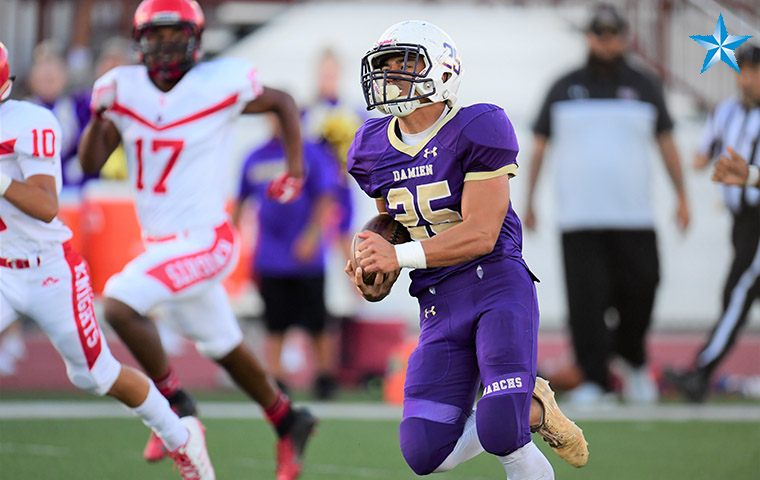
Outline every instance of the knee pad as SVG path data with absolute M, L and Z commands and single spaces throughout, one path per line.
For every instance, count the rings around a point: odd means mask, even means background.
M 228 331 L 218 334 L 215 338 L 207 339 L 195 339 L 195 346 L 200 354 L 214 361 L 217 361 L 225 357 L 243 342 L 242 332 L 238 331 Z
M 101 397 L 110 391 L 117 379 L 121 370 L 121 364 L 111 355 L 110 351 L 101 352 L 101 354 L 96 362 L 91 369 L 73 367 L 67 363 L 66 367 L 67 375 L 72 384 L 78 388 L 87 392 Z
M 88 372 L 74 372 L 68 369 L 67 370 L 67 375 L 71 383 L 79 389 L 95 395 L 102 396 L 109 390 L 111 385 L 104 391 L 98 384 L 97 380 Z
M 450 454 L 463 430 L 463 424 L 447 424 L 435 422 L 419 418 L 406 418 L 401 423 L 399 430 L 402 455 L 409 466 L 417 475 L 426 475 L 434 472 Z
M 477 403 L 477 430 L 479 439 L 485 451 L 498 456 L 504 456 L 527 444 L 531 439 L 529 415 L 532 392 L 516 393 L 485 396 Z
M 150 309 L 156 305 L 161 300 L 166 298 L 165 289 L 160 286 L 151 285 L 146 282 L 143 276 L 134 275 L 134 272 L 130 273 L 125 270 L 113 276 L 106 282 L 103 292 L 103 298 L 115 300 L 124 304 L 142 316 L 146 316 Z M 106 307 L 106 317 L 110 324 L 113 317 Z M 121 316 L 114 317 L 118 320 Z

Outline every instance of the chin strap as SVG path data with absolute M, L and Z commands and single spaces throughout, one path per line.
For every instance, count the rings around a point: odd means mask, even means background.
M 14 75 L 6 81 L 4 85 L 0 86 L 0 101 L 3 101 L 7 99 L 10 95 L 12 88 L 13 82 L 15 79 Z

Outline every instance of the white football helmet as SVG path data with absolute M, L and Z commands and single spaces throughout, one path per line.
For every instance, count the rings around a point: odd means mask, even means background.
M 381 112 L 400 117 L 408 115 L 421 106 L 445 101 L 451 107 L 455 102 L 461 76 L 461 65 L 456 46 L 451 38 L 440 28 L 426 21 L 413 20 L 397 23 L 386 30 L 371 49 L 362 59 L 362 85 L 368 111 L 377 107 Z M 413 63 L 416 68 L 421 61 L 425 67 L 418 73 L 384 68 L 384 60 L 391 56 L 395 57 L 404 56 L 404 66 Z M 405 96 L 398 84 L 406 81 L 411 85 Z M 428 102 L 421 101 L 427 98 Z

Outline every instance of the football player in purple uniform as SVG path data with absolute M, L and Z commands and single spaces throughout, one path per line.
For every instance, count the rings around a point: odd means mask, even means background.
M 357 133 L 348 157 L 348 170 L 368 196 L 376 199 L 379 212 L 389 214 L 408 228 L 414 241 L 394 246 L 374 232 L 361 232 L 356 254 L 357 264 L 347 263 L 346 272 L 366 299 L 377 302 L 387 295 L 401 268 L 412 268 L 410 294 L 420 301 L 420 343 L 409 359 L 400 432 L 401 451 L 409 466 L 419 475 L 446 471 L 486 450 L 500 459 L 510 480 L 555 478 L 551 465 L 531 440 L 531 431 L 538 431 L 564 459 L 575 466 L 585 465 L 589 452 L 581 430 L 559 411 L 546 381 L 536 377 L 538 320 L 539 316 L 534 277 L 521 256 L 521 224 L 509 201 L 509 179 L 517 173 L 517 142 L 512 125 L 502 108 L 488 104 L 457 106 L 456 99 L 462 66 L 453 40 L 439 28 L 425 21 L 407 21 L 391 26 L 362 60 L 362 85 L 367 105 L 390 115 L 366 121 Z M 365 285 L 362 272 L 380 272 L 373 285 Z M 484 385 L 483 395 L 474 408 L 479 385 Z

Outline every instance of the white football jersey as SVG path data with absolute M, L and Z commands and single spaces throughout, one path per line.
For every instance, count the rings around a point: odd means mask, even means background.
M 15 180 L 22 181 L 34 175 L 48 175 L 55 178 L 57 193 L 60 193 L 62 183 L 60 154 L 62 135 L 59 123 L 50 111 L 42 107 L 25 101 L 8 100 L 0 104 L 0 171 Z M 21 211 L 4 198 L 0 196 L 0 256 L 7 258 L 17 258 L 42 252 L 71 238 L 72 232 L 56 217 L 50 224 L 36 219 Z
M 256 98 L 262 91 L 253 66 L 240 60 L 226 58 L 197 64 L 169 92 L 162 92 L 150 81 L 145 66 L 137 65 L 117 67 L 98 79 L 94 89 L 115 87 L 115 103 L 105 114 L 119 130 L 127 156 L 130 181 L 136 191 L 137 213 L 145 236 L 158 237 L 170 235 L 194 228 L 215 226 L 225 221 L 226 179 L 234 123 L 247 103 Z

